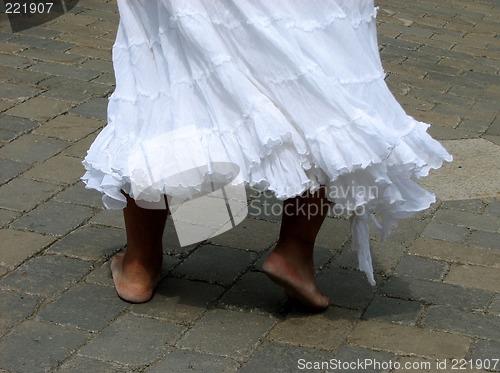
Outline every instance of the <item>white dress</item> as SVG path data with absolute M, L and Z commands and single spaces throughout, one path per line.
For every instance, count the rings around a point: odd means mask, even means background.
M 245 183 L 261 190 L 272 190 L 279 199 L 296 196 L 325 184 L 331 192 L 330 199 L 352 212 L 353 249 L 357 250 L 360 267 L 374 284 L 369 245 L 367 217 L 375 213 L 386 234 L 398 218 L 406 218 L 429 207 L 435 196 L 412 181 L 452 159 L 446 150 L 426 133 L 428 126 L 407 115 L 387 88 L 378 50 L 375 19 L 376 10 L 371 0 L 119 0 L 120 22 L 113 57 L 117 87 L 109 101 L 108 123 L 92 145 L 84 162 L 87 171 L 83 178 L 86 186 L 104 192 L 103 201 L 107 208 L 123 208 L 126 203 L 121 189 L 137 199 L 157 201 L 164 195 L 192 195 L 199 190 L 205 176 L 201 173 L 179 181 L 168 177 L 201 162 L 229 162 L 237 165 Z

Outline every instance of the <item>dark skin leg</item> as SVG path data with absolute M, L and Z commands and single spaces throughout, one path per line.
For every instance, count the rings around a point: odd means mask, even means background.
M 168 213 L 168 209 L 160 210 L 146 209 L 139 207 L 133 199 L 126 195 L 127 201 L 127 207 L 123 210 L 127 236 L 127 247 L 125 252 L 116 254 L 111 260 L 111 269 L 116 290 L 121 299 L 134 303 L 141 303 L 149 301 L 160 278 L 163 256 L 162 237 Z
M 315 283 L 313 257 L 315 239 L 328 212 L 329 205 L 324 188 L 317 192 L 290 199 L 284 201 L 282 221 L 279 240 L 275 248 L 263 263 L 263 270 L 274 282 L 283 287 L 288 297 L 297 300 L 308 307 L 317 310 L 325 309 L 329 306 L 330 298 L 319 291 Z

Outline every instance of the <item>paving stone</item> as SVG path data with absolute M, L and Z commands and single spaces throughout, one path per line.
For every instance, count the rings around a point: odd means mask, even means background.
M 69 43 L 56 40 L 30 36 L 24 35 L 15 35 L 10 41 L 17 44 L 44 49 L 55 51 L 65 51 L 73 47 L 74 45 L 73 43 Z
M 112 59 L 111 49 L 100 49 L 92 47 L 81 46 L 77 46 L 68 51 L 76 55 L 79 55 L 92 58 L 106 60 L 111 61 Z
M 484 204 L 481 200 L 477 199 L 471 199 L 469 200 L 464 200 L 444 201 L 440 206 L 441 209 L 449 209 L 462 211 L 466 211 L 470 213 L 479 214 L 483 212 L 484 208 Z
M 451 307 L 443 306 L 432 306 L 427 312 L 422 322 L 424 326 L 473 337 L 484 338 L 500 341 L 500 324 L 497 316 L 480 313 L 468 312 Z
M 415 325 L 423 309 L 423 305 L 419 302 L 385 297 L 381 296 L 376 296 L 367 309 L 363 316 L 364 319 L 370 319 L 395 323 L 406 325 Z
M 498 372 L 500 371 L 500 363 L 498 360 L 498 351 L 500 351 L 500 341 L 477 340 L 471 349 L 467 358 L 473 361 L 473 366 L 480 368 L 485 368 L 489 371 Z
M 491 304 L 489 308 L 489 312 L 494 314 L 498 316 L 500 316 L 500 295 L 496 295 Z
M 253 313 L 258 312 L 275 314 L 282 309 L 287 299 L 282 289 L 278 286 L 272 283 L 270 279 L 263 273 L 257 272 L 251 272 L 245 274 L 225 293 L 220 302 L 221 305 L 231 308 L 251 310 Z
M 23 178 L 19 177 L 0 187 L 0 203 L 1 207 L 18 211 L 28 211 L 58 192 L 61 188 L 55 185 L 47 183 Z
M 486 207 L 485 209 L 485 213 L 494 215 L 498 217 L 500 217 L 500 201 L 491 201 L 489 202 L 488 202 Z
M 482 134 L 487 131 L 490 125 L 490 123 L 484 121 L 474 120 L 470 120 L 464 119 L 457 128 L 463 129 L 468 131 L 477 132 Z
M 20 213 L 13 211 L 6 210 L 2 209 L 0 209 L 0 227 L 3 227 L 7 225 L 12 221 L 19 217 Z
M 18 53 L 18 55 L 27 57 L 36 60 L 44 62 L 39 62 L 35 65 L 32 66 L 34 71 L 53 73 L 50 71 L 45 71 L 45 70 L 36 68 L 37 65 L 49 63 L 66 64 L 76 64 L 82 62 L 84 59 L 84 57 L 80 55 L 72 53 L 72 49 L 65 52 L 55 51 L 39 48 L 34 47 L 30 47 Z
M 353 271 L 337 268 L 330 268 L 320 273 L 317 277 L 317 283 L 322 292 L 330 296 L 332 304 L 342 307 L 354 309 L 364 309 L 370 302 L 373 297 L 373 287 L 368 282 L 364 273 L 357 271 Z
M 363 372 L 368 372 L 372 373 L 379 372 L 386 372 L 391 363 L 395 362 L 395 355 L 391 353 L 379 351 L 376 351 L 364 348 L 342 345 L 335 355 L 335 364 L 330 367 L 344 372 L 353 371 L 355 369 L 343 369 L 341 368 L 354 367 Z M 365 364 L 358 367 L 358 362 L 364 363 Z M 345 366 L 346 363 L 350 365 Z
M 448 223 L 453 225 L 471 228 L 485 231 L 496 232 L 500 232 L 500 219 L 496 216 L 484 213 L 482 214 L 478 214 L 453 210 L 448 210 L 445 209 L 439 210 L 434 214 L 433 220 L 440 222 Z
M 414 117 L 418 120 L 433 125 L 431 128 L 439 126 L 454 129 L 458 126 L 462 119 L 460 115 L 452 114 L 446 114 L 433 111 L 423 111 L 407 107 L 406 110 L 408 114 Z
M 0 144 L 8 143 L 12 141 L 18 137 L 19 136 L 15 133 L 10 131 L 1 130 L 0 128 Z
M 10 81 L 16 83 L 22 83 L 26 84 L 35 85 L 47 77 L 47 75 L 43 73 L 36 72 L 29 70 L 25 70 L 13 67 L 3 66 L 0 65 L 0 80 L 5 81 Z
M 449 284 L 425 280 L 396 277 L 392 277 L 386 282 L 382 288 L 382 292 L 391 297 L 420 301 L 429 304 L 433 304 L 448 305 L 469 310 L 485 309 L 493 297 L 493 293 L 480 289 L 471 289 Z
M 409 255 L 402 258 L 395 270 L 394 274 L 398 276 L 405 276 L 422 279 L 437 280 L 442 280 L 448 269 L 448 265 L 446 263 L 427 259 L 422 257 Z
M 154 364 L 151 369 L 147 370 L 148 373 L 162 373 L 166 372 L 173 373 L 197 372 L 212 373 L 232 373 L 237 371 L 238 365 L 235 361 L 227 358 L 213 356 L 193 351 L 175 349 L 165 354 L 167 355 L 158 362 Z
M 37 164 L 23 175 L 24 177 L 36 180 L 49 182 L 50 183 L 60 185 L 71 185 L 78 181 L 82 175 L 82 169 L 81 162 L 79 159 L 62 154 L 59 154 L 41 163 Z
M 58 241 L 48 249 L 48 252 L 88 260 L 101 260 L 104 258 L 108 258 L 114 253 L 123 248 L 126 242 L 125 233 L 122 229 L 112 228 L 106 228 L 87 225 L 79 228 Z
M 478 288 L 500 293 L 500 264 L 498 268 L 494 268 L 464 265 L 453 265 L 451 268 L 444 281 L 447 283 L 454 284 L 466 287 Z
M 23 118 L 17 117 L 4 114 L 0 114 L 0 129 L 11 131 L 17 134 L 22 134 L 27 133 L 39 126 L 39 122 Z
M 495 249 L 500 251 L 500 234 L 496 233 L 486 232 L 477 230 L 479 231 L 473 231 L 468 238 L 468 243 L 481 247 Z
M 37 233 L 16 231 L 12 229 L 0 229 L 0 240 L 3 244 L 3 248 L 0 253 L 0 264 L 6 267 L 13 268 L 17 266 L 30 257 L 41 251 L 53 242 L 54 242 L 55 238 L 38 234 Z
M 87 155 L 87 152 L 98 133 L 100 131 L 97 131 L 92 134 L 88 136 L 83 139 L 78 141 L 63 151 L 64 154 L 82 159 Z
M 361 321 L 354 329 L 348 338 L 349 344 L 356 346 L 391 352 L 402 355 L 413 355 L 438 359 L 443 357 L 454 358 L 461 358 L 465 357 L 472 341 L 471 339 L 460 335 L 450 334 L 442 332 L 423 329 L 411 326 L 399 325 L 374 321 Z
M 208 282 L 212 282 L 224 285 L 228 285 L 234 282 L 236 278 L 244 272 L 250 265 L 254 258 L 252 254 L 240 250 L 210 245 L 206 245 L 199 248 L 178 266 L 175 270 L 175 274 L 189 278 Z
M 292 346 L 275 343 L 264 342 L 244 365 L 237 371 L 242 373 L 265 372 L 281 373 L 300 372 L 305 371 L 308 366 L 312 367 L 313 362 L 329 362 L 331 358 L 331 352 L 308 348 Z M 316 369 L 315 372 L 327 372 L 327 369 Z
M 93 98 L 71 110 L 71 113 L 85 117 L 100 120 L 106 120 L 107 116 L 107 110 L 108 100 L 104 98 Z
M 20 102 L 37 95 L 42 91 L 39 88 L 28 86 L 24 84 L 8 83 L 3 83 L 0 87 L 0 96 L 4 99 L 14 100 Z
M 87 101 L 91 97 L 103 97 L 109 94 L 112 89 L 107 85 L 91 81 L 87 81 L 80 79 L 71 78 L 66 76 L 53 76 L 38 84 L 48 90 L 43 94 L 68 101 L 77 102 Z M 86 98 L 83 100 L 80 98 Z M 80 65 L 84 66 L 85 64 Z
M 0 148 L 0 158 L 13 160 L 16 161 L 28 163 L 33 163 L 43 161 L 58 153 L 69 145 L 69 143 L 65 141 L 35 135 L 27 134 Z
M 79 353 L 84 356 L 106 361 L 116 362 L 122 364 L 140 365 L 149 364 L 155 360 L 166 348 L 167 343 L 172 345 L 184 328 L 178 325 L 164 321 L 141 317 L 133 315 L 124 315 L 100 332 L 97 336 L 81 349 Z M 145 350 L 136 346 L 148 346 Z
M 210 239 L 209 242 L 215 245 L 225 246 L 237 248 L 245 250 L 256 251 L 263 251 L 270 247 L 277 241 L 280 226 L 277 224 L 270 224 L 260 220 L 254 219 L 246 219 L 234 228 L 222 234 Z M 258 236 L 253 232 L 259 232 Z
M 121 366 L 118 364 L 111 362 L 104 362 L 94 359 L 79 356 L 75 356 L 64 362 L 64 363 L 60 368 L 55 371 L 58 373 L 86 373 L 90 372 L 109 373 L 131 373 L 134 371 L 131 367 Z
M 398 363 L 401 364 L 401 371 L 404 367 L 404 371 L 410 373 L 451 373 L 455 372 L 459 369 L 458 360 L 456 359 L 451 359 L 442 357 L 434 359 L 414 357 L 404 356 L 400 356 L 398 359 Z M 483 370 L 478 370 L 474 369 L 472 370 L 468 369 L 467 372 L 473 373 L 477 373 L 484 372 Z
M 282 201 L 278 200 L 273 194 L 268 192 L 264 192 L 257 197 L 251 200 L 248 206 L 248 217 L 258 219 L 275 222 L 280 222 L 282 213 Z
M 103 127 L 103 122 L 74 115 L 63 115 L 55 118 L 35 130 L 35 133 L 46 136 L 53 137 L 69 141 L 77 141 L 86 137 L 97 130 Z
M 38 120 L 39 121 L 45 121 L 67 111 L 71 107 L 71 103 L 44 97 L 33 97 L 9 110 L 5 113 L 12 115 L 25 118 Z
M 129 304 L 121 300 L 116 294 L 114 289 L 93 284 L 82 284 L 70 289 L 54 302 L 50 304 L 38 313 L 38 318 L 44 321 L 56 323 L 62 325 L 67 324 L 78 328 L 96 332 L 107 325 L 121 313 Z
M 114 74 L 110 73 L 102 73 L 99 77 L 93 80 L 93 82 L 103 84 L 110 86 L 115 86 L 116 83 Z
M 460 129 L 456 128 L 448 128 L 433 124 L 427 131 L 432 137 L 440 141 L 443 140 L 456 140 L 472 138 L 477 138 L 480 134 Z
M 71 61 L 59 61 L 64 63 L 48 62 L 44 61 L 37 64 L 31 67 L 30 70 L 63 77 L 77 79 L 85 81 L 89 81 L 96 78 L 100 74 L 94 70 L 84 69 L 77 66 L 66 64 L 69 63 L 76 63 L 81 62 L 85 59 L 82 56 L 66 54 L 71 57 Z
M 114 75 L 114 71 L 112 62 L 101 60 L 95 59 L 91 59 L 81 64 L 82 67 L 88 69 L 95 70 L 101 72 L 106 72 Z M 90 40 L 91 44 L 94 40 Z M 87 36 L 84 39 L 88 40 Z
M 273 318 L 244 312 L 224 310 L 217 309 L 208 311 L 181 339 L 177 344 L 183 348 L 195 349 L 201 352 L 231 357 L 237 359 L 245 359 L 249 357 L 260 340 L 276 322 Z
M 178 324 L 189 324 L 194 322 L 203 315 L 206 309 L 223 293 L 224 289 L 220 286 L 198 282 L 172 278 L 168 278 L 161 281 L 156 289 L 153 299 L 147 303 L 133 305 L 130 310 L 136 314 L 152 317 L 165 319 Z
M 467 235 L 468 231 L 466 227 L 460 227 L 452 224 L 446 223 L 434 222 L 430 222 L 422 233 L 422 237 L 436 239 L 450 242 L 463 243 L 465 242 L 465 236 Z
M 9 291 L 0 291 L 2 302 L 0 302 L 0 335 L 2 335 L 17 323 L 22 321 L 32 315 L 42 300 L 37 297 L 25 294 L 20 294 Z
M 320 314 L 314 315 L 293 314 L 288 316 L 285 320 L 276 324 L 269 334 L 267 338 L 273 342 L 289 344 L 303 347 L 307 347 L 328 350 L 336 349 L 345 339 L 356 323 L 359 318 L 359 313 L 355 311 L 335 307 L 331 307 Z M 336 332 L 332 333 L 333 329 Z
M 102 194 L 92 189 L 86 189 L 84 182 L 79 182 L 67 188 L 63 191 L 55 196 L 54 199 L 57 201 L 81 205 L 96 208 L 102 208 Z
M 71 205 L 55 201 L 49 201 L 42 204 L 27 214 L 15 221 L 12 225 L 13 228 L 30 230 L 40 233 L 61 236 L 67 234 L 93 215 L 93 211 L 87 207 L 75 205 Z
M 90 222 L 92 224 L 94 224 L 106 226 L 120 228 L 125 228 L 123 213 L 121 210 L 103 210 L 94 215 Z
M 52 297 L 60 293 L 64 290 L 71 284 L 77 281 L 90 271 L 91 267 L 91 263 L 59 256 L 38 256 L 26 262 L 0 280 L 0 288 L 13 289 L 37 295 Z M 53 275 L 57 273 L 57 277 Z
M 34 61 L 29 58 L 17 55 L 13 56 L 13 55 L 0 54 L 0 65 L 22 69 L 30 66 L 34 64 Z
M 0 340 L 0 367 L 17 372 L 26 373 L 30 373 L 47 372 L 57 367 L 59 363 L 71 355 L 75 348 L 84 343 L 88 336 L 87 332 L 61 326 L 33 321 L 27 321 L 16 328 L 12 333 Z M 23 354 L 18 352 L 23 350 Z
M 421 238 L 416 241 L 409 251 L 413 254 L 423 256 L 433 259 L 442 260 L 453 263 L 469 264 L 483 266 L 491 266 L 495 268 L 499 268 L 500 258 L 500 253 L 494 249 L 486 249 L 462 244 L 458 244 L 431 239 Z
M 0 112 L 6 111 L 8 109 L 14 106 L 15 104 L 14 102 L 1 99 L 0 100 Z
M 14 161 L 6 159 L 0 159 L 0 185 L 1 185 L 7 182 L 20 174 L 25 171 L 29 168 L 29 164 Z

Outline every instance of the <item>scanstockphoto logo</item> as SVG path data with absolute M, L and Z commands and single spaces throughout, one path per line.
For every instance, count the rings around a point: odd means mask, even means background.
M 203 134 L 195 126 L 187 126 L 152 138 L 141 143 L 141 148 L 132 153 L 128 161 L 128 166 L 132 173 L 131 192 L 138 206 L 148 209 L 169 209 L 181 247 L 214 237 L 234 227 L 245 219 L 248 213 L 248 206 L 246 190 L 239 166 L 224 159 L 217 161 L 210 159 L 205 152 L 206 146 Z M 162 196 L 159 201 L 153 201 L 158 190 L 162 190 Z
M 78 0 L 16 0 L 12 1 L 6 0 L 0 0 L 0 12 L 6 15 L 11 26 L 12 32 L 17 32 L 29 29 L 41 25 L 54 19 L 64 14 L 72 9 L 78 2 Z

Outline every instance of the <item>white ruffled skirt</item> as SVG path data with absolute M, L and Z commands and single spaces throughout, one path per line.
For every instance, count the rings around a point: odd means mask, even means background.
M 386 234 L 399 218 L 406 218 L 429 207 L 435 196 L 412 181 L 443 165 L 443 160 L 451 161 L 451 157 L 441 145 L 426 133 L 428 125 L 417 121 L 405 113 L 387 88 L 378 50 L 375 21 L 376 9 L 371 0 L 118 0 L 120 21 L 113 57 L 117 87 L 109 101 L 108 123 L 92 145 L 83 163 L 87 171 L 83 178 L 86 186 L 104 192 L 103 201 L 107 208 L 121 209 L 126 205 L 122 190 L 136 199 L 159 201 L 162 195 L 195 196 L 211 171 L 191 173 L 186 177 L 171 177 L 200 164 L 228 163 L 237 165 L 244 182 L 260 190 L 272 190 L 279 199 L 296 196 L 325 184 L 330 190 L 330 198 L 338 205 L 352 212 L 353 247 L 358 253 L 360 268 L 366 272 L 370 283 L 374 283 L 366 218 L 375 212 Z

